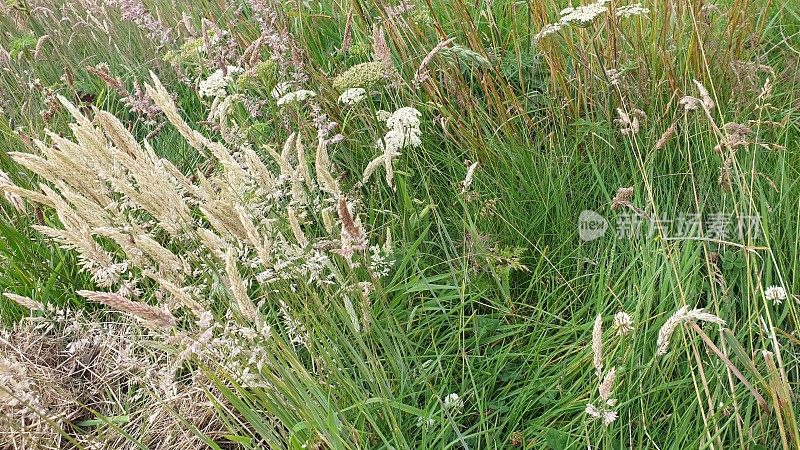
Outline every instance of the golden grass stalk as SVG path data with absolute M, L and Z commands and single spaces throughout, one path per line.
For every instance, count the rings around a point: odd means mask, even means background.
M 23 307 L 32 311 L 43 310 L 44 308 L 42 304 L 28 297 L 15 294 L 14 293 L 4 292 L 3 296 Z
M 86 290 L 78 290 L 77 294 L 91 301 L 97 302 L 116 310 L 131 314 L 140 319 L 146 324 L 159 328 L 170 328 L 176 325 L 176 319 L 168 310 L 129 300 L 115 293 L 101 292 Z
M 602 343 L 602 317 L 599 313 L 595 320 L 592 333 L 592 341 L 593 363 L 598 378 L 602 377 L 603 369 L 602 356 L 603 352 Z

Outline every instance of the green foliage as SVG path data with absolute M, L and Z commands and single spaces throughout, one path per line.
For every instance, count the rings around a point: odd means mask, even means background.
M 16 58 L 20 57 L 20 55 L 24 54 L 29 57 L 30 52 L 36 45 L 37 39 L 34 35 L 30 34 L 20 36 L 14 37 L 11 41 L 11 47 L 10 54 L 12 58 Z
M 330 148 L 338 182 L 363 193 L 363 222 L 392 233 L 398 258 L 389 279 L 374 282 L 371 326 L 362 332 L 354 330 L 346 307 L 303 289 L 275 291 L 253 287 L 270 308 L 275 334 L 267 343 L 269 362 L 260 373 L 270 388 L 244 388 L 230 372 L 201 367 L 227 403 L 215 411 L 227 423 L 228 435 L 207 437 L 217 445 L 245 448 L 506 448 L 516 441 L 521 448 L 792 448 L 798 428 L 785 419 L 800 412 L 796 400 L 784 405 L 776 398 L 779 379 L 797 393 L 800 311 L 794 294 L 800 291 L 800 157 L 798 151 L 797 6 L 756 0 L 721 4 L 724 15 L 688 4 L 666 10 L 661 3 L 648 2 L 652 15 L 618 22 L 603 20 L 552 35 L 540 45 L 532 37 L 567 4 L 555 2 L 485 2 L 467 7 L 457 2 L 434 1 L 392 20 L 377 2 L 321 2 L 312 9 L 291 2 L 284 5 L 288 28 L 312 69 L 309 85 L 324 111 L 337 121 L 346 140 Z M 77 273 L 75 255 L 55 248 L 30 230 L 31 219 L 20 217 L 4 203 L 0 233 L 0 288 L 56 304 L 73 301 L 72 291 L 92 287 L 88 275 Z M 200 51 L 203 39 L 188 35 L 159 54 L 143 33 L 131 33 L 129 53 L 83 39 L 64 49 L 64 63 L 32 62 L 29 71 L 54 85 L 67 65 L 79 80 L 72 85 L 87 91 L 82 69 L 86 56 L 130 69 L 125 80 L 145 80 L 150 69 L 166 79 L 176 64 L 194 76 L 206 75 L 216 64 Z M 682 213 L 759 215 L 764 233 L 757 241 L 640 233 L 635 239 L 617 238 L 615 230 L 632 210 L 609 208 L 618 188 L 634 186 L 633 205 L 653 217 L 674 220 Z M 359 183 L 365 164 L 377 155 L 375 112 L 413 105 L 423 113 L 423 143 L 397 158 L 397 191 L 378 182 Z M 267 56 L 237 78 L 237 92 L 269 101 L 264 117 L 250 118 L 239 104 L 230 117 L 245 129 L 256 150 L 287 136 L 285 122 L 301 123 L 306 137 L 316 132 L 307 117 L 278 110 L 269 93 L 283 75 Z M 763 412 L 748 389 L 690 327 L 678 328 L 665 356 L 655 356 L 660 325 L 682 305 L 703 307 L 727 321 L 724 331 L 707 325 L 702 329 L 770 405 L 771 415 Z M 686 114 L 675 106 L 683 95 L 698 95 L 693 79 L 703 82 L 718 104 L 709 114 L 718 126 L 732 121 L 752 127 L 752 143 L 734 152 L 732 191 L 720 187 L 720 167 L 727 156 L 714 152 L 721 139 L 702 111 Z M 603 317 L 605 365 L 618 370 L 614 391 L 619 418 L 607 427 L 584 414 L 587 402 L 597 398 L 598 380 L 592 367 L 591 324 L 598 313 Z M 3 110 L 32 137 L 42 137 L 41 92 L 22 93 L 19 80 L 3 73 L 0 88 L 32 102 L 13 99 Z M 168 127 L 150 139 L 155 149 L 189 173 L 208 170 L 201 156 Z M 191 86 L 165 80 L 190 125 L 213 134 L 219 130 L 205 124 L 208 107 Z M 454 64 L 430 65 L 431 80 L 417 90 L 408 87 L 417 67 L 442 36 L 456 36 L 456 44 L 441 53 Z M 384 62 L 361 62 L 371 57 L 372 25 L 384 25 L 400 82 L 390 83 Z M 305 348 L 292 345 L 273 306 L 280 298 L 307 328 L 311 343 Z M 597 211 L 611 226 L 605 236 L 589 243 L 578 238 L 577 220 L 581 210 Z M 617 108 L 646 112 L 638 134 L 626 137 L 619 132 Z M 360 104 L 346 108 L 336 102 L 338 94 L 351 87 L 380 88 Z M 33 32 L 3 42 L 15 59 L 37 44 Z M 624 310 L 634 318 L 632 334 L 618 337 L 611 328 L 614 314 Z M 225 23 L 245 45 L 260 35 L 253 22 Z M 344 19 L 353 7 L 353 44 L 343 57 L 336 49 L 344 36 Z M 779 305 L 763 299 L 763 289 L 772 284 L 785 286 L 791 297 Z M 470 192 L 461 192 L 466 160 L 479 162 Z M 454 392 L 465 402 L 461 413 L 446 411 L 443 400 Z M 771 378 L 762 351 L 779 354 L 779 375 Z M 678 132 L 663 149 L 654 150 L 655 142 L 674 123 Z M 8 322 L 23 312 L 3 299 L 0 314 Z M 124 106 L 108 101 L 101 106 L 124 118 Z M 65 117 L 59 115 L 49 127 L 66 134 Z M 20 148 L 21 137 L 5 130 L 6 143 Z M 140 139 L 154 131 L 126 122 Z M 768 77 L 773 88 L 768 97 L 758 98 Z M 608 69 L 617 69 L 621 82 L 613 85 Z M 206 17 L 224 16 L 209 3 Z M 96 424 L 83 417 L 78 425 Z

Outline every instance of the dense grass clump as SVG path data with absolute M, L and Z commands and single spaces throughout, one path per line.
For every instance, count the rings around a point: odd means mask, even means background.
M 0 448 L 290 448 L 799 448 L 800 374 L 800 158 L 797 153 L 800 11 L 793 3 L 753 0 L 562 4 L 557 2 L 339 1 L 292 2 L 265 0 L 171 4 L 158 0 L 34 0 L 0 4 L 0 320 Z

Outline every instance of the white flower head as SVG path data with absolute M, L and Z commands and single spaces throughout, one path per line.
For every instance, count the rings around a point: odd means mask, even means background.
M 271 92 L 272 97 L 277 100 L 292 91 L 293 85 L 291 82 L 280 82 L 275 85 Z
M 640 4 L 636 4 L 632 5 L 622 6 L 616 9 L 616 16 L 622 18 L 626 18 L 634 16 L 649 14 L 650 10 Z
M 609 409 L 602 409 L 598 408 L 592 404 L 588 403 L 585 409 L 585 413 L 591 417 L 602 421 L 604 426 L 608 426 L 618 418 L 618 415 L 616 411 Z
M 386 119 L 387 126 L 391 129 L 404 131 L 410 129 L 419 129 L 420 125 L 420 119 L 421 113 L 416 109 L 412 107 L 404 107 L 397 110 Z
M 623 311 L 619 311 L 621 312 L 616 313 L 614 317 L 613 328 L 615 329 L 618 336 L 628 335 L 633 329 L 633 321 L 630 315 Z
M 552 24 L 548 24 L 543 27 L 534 37 L 535 42 L 539 42 L 543 38 L 556 33 L 562 29 L 563 24 L 559 23 L 554 23 Z
M 233 80 L 233 76 L 243 72 L 243 68 L 232 66 L 227 66 L 227 74 L 223 73 L 222 69 L 218 69 L 207 78 L 198 83 L 198 94 L 202 97 L 221 97 L 226 95 L 226 88 Z
M 338 98 L 338 102 L 342 104 L 349 105 L 354 105 L 360 102 L 366 98 L 366 90 L 363 88 L 350 88 L 343 92 Z
M 317 96 L 315 92 L 310 90 L 298 90 L 286 94 L 281 97 L 277 101 L 278 106 L 283 106 L 292 103 L 298 103 L 304 101 L 309 98 Z
M 618 415 L 616 411 L 612 410 L 605 410 L 602 417 L 603 425 L 606 426 L 610 425 L 613 422 L 618 418 Z
M 462 398 L 456 393 L 452 393 L 444 398 L 443 404 L 445 409 L 452 414 L 458 414 L 462 411 L 464 406 L 464 402 Z
M 769 287 L 764 291 L 764 295 L 766 299 L 771 300 L 776 304 L 780 304 L 787 298 L 787 294 L 785 288 L 778 286 L 774 285 Z
M 379 120 L 385 120 L 386 124 L 389 129 L 382 139 L 376 142 L 376 147 L 382 153 L 372 160 L 365 169 L 362 178 L 365 183 L 378 167 L 382 165 L 386 168 L 386 183 L 394 189 L 393 178 L 393 160 L 400 156 L 400 150 L 407 147 L 416 147 L 421 145 L 420 112 L 413 107 L 403 107 L 390 114 L 384 111 L 379 111 L 376 115 Z
M 587 26 L 593 22 L 595 18 L 603 14 L 607 11 L 607 6 L 608 0 L 599 0 L 596 2 L 588 5 L 576 7 L 570 7 L 566 8 L 560 12 L 561 17 L 560 22 L 562 24 L 575 24 L 579 26 Z

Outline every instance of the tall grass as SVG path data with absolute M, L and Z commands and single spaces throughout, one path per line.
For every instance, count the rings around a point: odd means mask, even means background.
M 648 12 L 623 18 L 615 13 L 630 4 L 606 1 L 586 23 L 559 22 L 567 5 L 555 2 L 321 2 L 203 2 L 184 5 L 185 16 L 161 1 L 141 5 L 171 33 L 164 43 L 123 14 L 138 2 L 98 3 L 19 2 L 4 6 L 0 47 L 13 54 L 0 75 L 1 168 L 29 201 L 20 211 L 2 202 L 0 289 L 50 305 L 29 313 L 8 299 L 0 300 L 0 315 L 15 331 L 1 335 L 0 394 L 0 401 L 2 445 L 99 447 L 177 448 L 183 438 L 211 448 L 794 448 L 800 446 L 797 416 L 798 364 L 798 205 L 798 10 L 790 1 L 644 2 Z M 75 372 L 55 376 L 87 338 L 64 325 L 65 307 L 94 314 L 100 307 L 75 295 L 86 290 L 121 293 L 104 303 L 130 313 L 130 300 L 169 310 L 177 325 L 167 329 L 114 316 L 109 329 L 125 329 L 132 358 L 152 373 L 122 387 L 116 375 L 89 379 L 102 394 L 69 404 L 70 413 L 54 420 L 51 399 L 78 386 Z M 89 220 L 72 191 L 88 196 L 74 172 L 29 171 L 16 164 L 28 153 L 50 157 L 67 148 L 72 161 L 101 186 L 115 169 L 97 164 L 106 152 L 134 178 L 139 197 L 110 183 L 114 204 L 139 204 L 89 224 L 97 244 L 131 267 L 119 284 L 102 285 L 95 273 L 80 270 L 85 254 L 60 247 L 36 230 L 71 230 L 66 209 Z M 306 257 L 314 247 L 329 259 L 330 284 L 316 284 L 291 268 L 269 265 L 259 246 L 232 225 L 243 210 L 257 234 Z M 411 106 L 420 112 L 420 144 L 400 137 L 399 153 L 364 181 L 364 168 L 388 146 L 391 127 L 375 117 Z M 96 75 L 100 62 L 131 91 L 147 82 L 161 111 L 173 102 L 193 134 L 164 113 L 153 123 L 127 105 L 115 88 Z M 347 231 L 341 198 L 372 245 L 393 245 L 390 271 L 377 276 L 372 254 L 356 244 L 354 266 L 341 251 L 358 232 Z M 361 103 L 341 105 L 337 76 L 367 61 L 379 68 Z M 223 89 L 233 106 L 199 95 L 198 84 L 227 64 L 254 70 Z M 662 327 L 681 307 L 700 308 L 725 321 L 724 325 L 687 319 L 676 327 L 661 355 L 656 342 Z M 175 234 L 165 219 L 172 209 L 144 204 L 140 198 L 167 198 L 170 185 L 187 204 L 187 227 Z M 578 218 L 582 210 L 594 210 L 610 224 L 605 236 L 592 242 L 579 239 Z M 178 265 L 136 256 L 140 226 Z M 248 145 L 285 195 L 261 202 L 260 166 L 242 155 Z M 25 356 L 43 322 L 52 358 Z M 302 88 L 316 92 L 311 99 L 279 107 L 277 98 Z M 593 327 L 599 321 L 602 371 L 593 367 Z M 632 316 L 631 333 L 616 333 L 613 316 L 620 311 Z M 701 212 L 702 228 L 682 237 L 675 229 Z M 725 237 L 712 232 L 712 215 L 733 220 Z M 758 217 L 759 229 L 738 235 L 736 219 Z M 588 404 L 619 416 L 605 424 L 586 412 Z M 224 248 L 216 249 L 196 230 L 202 226 L 219 235 Z M 628 220 L 643 226 L 635 238 L 618 235 Z M 103 230 L 111 226 L 132 236 L 129 247 Z M 787 291 L 779 303 L 763 294 L 773 284 Z M 87 366 L 101 374 L 114 360 L 103 356 Z M 259 37 L 266 37 L 250 61 L 240 57 Z M 150 424 L 141 412 L 156 407 L 163 418 Z M 110 353 L 102 338 L 95 337 L 91 352 Z M 93 126 L 102 145 L 96 148 L 85 138 Z M 305 142 L 305 162 L 298 155 L 293 135 Z M 274 87 L 289 80 L 296 85 L 273 97 Z M 616 374 L 603 393 L 597 391 L 611 368 Z M 86 115 L 83 135 L 68 125 Z M 620 201 L 618 189 L 632 186 L 633 197 Z M 14 384 L 26 366 L 31 385 Z M 91 337 L 121 333 L 96 330 L 87 318 Z M 212 44 L 214 50 L 195 54 L 186 49 Z M 557 33 L 539 33 L 554 22 L 562 25 Z M 39 182 L 53 189 L 48 206 Z M 121 289 L 137 279 L 137 296 Z M 470 166 L 475 170 L 468 190 L 463 183 Z M 169 160 L 181 174 L 161 172 Z M 151 70 L 165 87 L 159 97 Z M 273 268 L 280 281 L 264 282 Z M 34 405 L 29 392 L 47 400 Z M 48 391 L 50 379 L 64 383 Z

